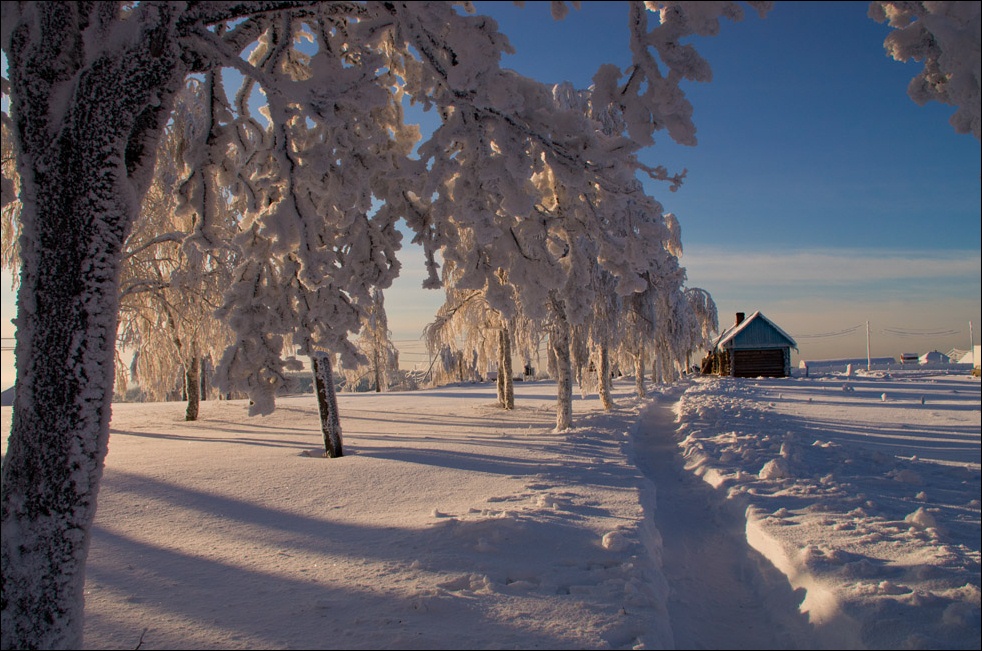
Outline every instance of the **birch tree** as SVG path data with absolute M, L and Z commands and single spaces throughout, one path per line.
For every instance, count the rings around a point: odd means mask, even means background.
M 371 378 L 369 385 L 376 392 L 383 392 L 388 390 L 399 368 L 399 352 L 392 342 L 385 309 L 383 291 L 378 288 L 371 290 L 371 302 L 367 308 L 364 321 L 355 344 L 359 351 L 367 360 L 367 365 L 352 369 L 345 373 L 345 383 L 352 391 L 366 375 Z
M 711 347 L 714 336 L 719 332 L 718 310 L 712 296 L 705 290 L 701 288 L 687 288 L 684 292 L 689 311 L 692 316 L 694 322 L 688 329 L 691 339 L 686 347 L 690 354 L 698 350 L 707 350 Z
M 324 432 L 327 457 L 341 456 L 339 417 L 334 392 L 333 356 L 339 355 L 342 366 L 354 370 L 366 361 L 349 339 L 370 317 L 376 289 L 386 288 L 400 271 L 395 255 L 402 237 L 394 225 L 404 206 L 403 190 L 420 171 L 408 157 L 419 131 L 403 125 L 399 95 L 382 89 L 400 85 L 383 43 L 358 38 L 365 25 L 358 21 L 343 22 L 323 16 L 275 22 L 247 60 L 260 71 L 266 87 L 296 88 L 292 93 L 282 95 L 265 88 L 268 103 L 263 110 L 268 123 L 247 146 L 249 163 L 240 177 L 241 192 L 249 196 L 245 218 L 249 230 L 237 239 L 245 262 L 220 312 L 237 335 L 218 366 L 217 377 L 223 390 L 242 389 L 251 395 L 250 413 L 265 414 L 275 409 L 275 395 L 289 383 L 284 371 L 294 362 L 282 358 L 287 340 L 312 361 L 315 377 L 325 385 L 316 391 Z M 319 75 L 333 83 L 316 85 L 311 110 L 305 111 L 293 99 Z M 320 48 L 308 53 L 291 45 L 305 38 L 314 39 Z M 249 107 L 241 103 L 237 110 L 242 118 L 249 119 Z M 384 198 L 380 209 L 372 206 L 375 195 Z
M 511 349 L 507 334 L 508 325 L 501 313 L 490 307 L 486 295 L 486 288 L 476 289 L 458 289 L 457 282 L 459 275 L 456 265 L 451 261 L 444 265 L 441 279 L 444 289 L 445 301 L 438 309 L 433 321 L 425 326 L 423 336 L 430 354 L 440 354 L 444 377 L 451 377 L 458 381 L 463 381 L 462 363 L 465 358 L 473 359 L 473 366 L 478 370 L 496 368 L 496 387 L 499 406 L 509 408 L 506 397 L 509 390 L 505 385 L 507 380 L 504 368 L 504 348 Z

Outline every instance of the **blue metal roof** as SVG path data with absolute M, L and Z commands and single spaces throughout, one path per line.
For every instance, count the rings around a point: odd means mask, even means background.
M 797 343 L 785 332 L 761 313 L 757 311 L 740 323 L 721 333 L 719 337 L 714 344 L 715 349 L 723 348 L 744 349 L 762 349 L 791 347 L 797 349 Z

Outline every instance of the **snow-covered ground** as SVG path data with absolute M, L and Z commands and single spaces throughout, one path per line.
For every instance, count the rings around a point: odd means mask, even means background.
M 516 410 L 497 409 L 493 384 L 455 386 L 410 393 L 340 395 L 347 456 L 324 460 L 313 396 L 285 397 L 272 416 L 249 418 L 242 402 L 205 402 L 198 422 L 184 422 L 182 403 L 115 404 L 109 453 L 93 535 L 86 582 L 86 648 L 197 649 L 239 648 L 414 649 L 519 648 L 980 648 L 980 383 L 964 374 L 899 372 L 750 380 L 699 378 L 635 398 L 630 378 L 615 382 L 616 410 L 604 413 L 595 394 L 574 400 L 575 430 L 553 434 L 555 394 L 551 381 L 516 383 Z M 10 407 L 2 409 L 4 431 L 9 431 Z
M 806 379 L 699 381 L 685 393 L 678 407 L 680 440 L 686 466 L 745 512 L 747 542 L 790 579 L 823 648 L 980 648 L 980 383 L 964 373 L 948 376 L 916 370 L 818 376 Z

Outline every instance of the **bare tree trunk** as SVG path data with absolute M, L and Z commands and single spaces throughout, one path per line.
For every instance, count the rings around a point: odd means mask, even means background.
M 514 391 L 510 341 L 510 335 L 507 328 L 502 328 L 499 332 L 499 372 L 498 377 L 499 397 L 499 401 L 502 407 L 506 409 L 514 409 Z
M 669 354 L 666 353 L 660 356 L 662 368 L 662 381 L 666 384 L 672 383 L 677 379 L 676 366 L 674 360 Z
M 606 344 L 602 344 L 598 347 L 599 356 L 597 373 L 598 387 L 598 394 L 602 405 L 605 411 L 611 411 L 614 405 L 611 396 L 611 376 L 609 358 L 609 351 Z
M 189 366 L 186 368 L 185 379 L 185 388 L 187 396 L 187 405 L 185 419 L 187 421 L 196 421 L 198 417 L 200 398 L 200 359 L 197 353 L 197 345 L 192 343 L 192 353 Z
M 660 346 L 656 343 L 652 364 L 652 382 L 656 385 L 664 384 L 664 380 L 662 359 L 664 355 Z
M 382 392 L 382 374 L 380 354 L 377 340 L 374 352 L 374 371 L 375 391 L 378 393 Z
M 646 394 L 644 379 L 644 365 L 645 359 L 644 348 L 640 346 L 640 349 L 636 352 L 634 362 L 635 378 L 636 382 L 635 385 L 637 397 L 644 398 Z
M 503 371 L 501 361 L 500 348 L 497 363 L 497 373 L 495 381 L 496 383 L 496 393 L 499 406 L 504 407 L 505 405 Z
M 321 352 L 311 356 L 315 382 L 317 399 L 326 453 L 327 458 L 334 458 L 343 456 L 342 437 L 331 358 L 330 354 Z
M 209 398 L 209 383 L 208 374 L 211 367 L 209 357 L 202 358 L 201 367 L 201 376 L 200 380 L 201 400 L 206 402 Z
M 553 328 L 550 336 L 551 346 L 555 357 L 557 376 L 557 403 L 556 426 L 555 431 L 560 432 L 569 430 L 572 425 L 572 368 L 570 356 L 569 327 L 562 314 L 561 322 Z
M 580 391 L 582 397 L 586 397 L 589 389 L 587 379 L 590 360 L 589 348 L 582 332 L 578 329 L 569 328 L 569 345 L 571 364 L 574 374 L 576 384 Z

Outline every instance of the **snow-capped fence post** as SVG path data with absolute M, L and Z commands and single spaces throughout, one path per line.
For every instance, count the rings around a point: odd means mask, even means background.
M 325 453 L 328 458 L 335 458 L 343 456 L 342 437 L 332 363 L 330 354 L 323 352 L 311 354 L 316 393 L 325 447 Z

